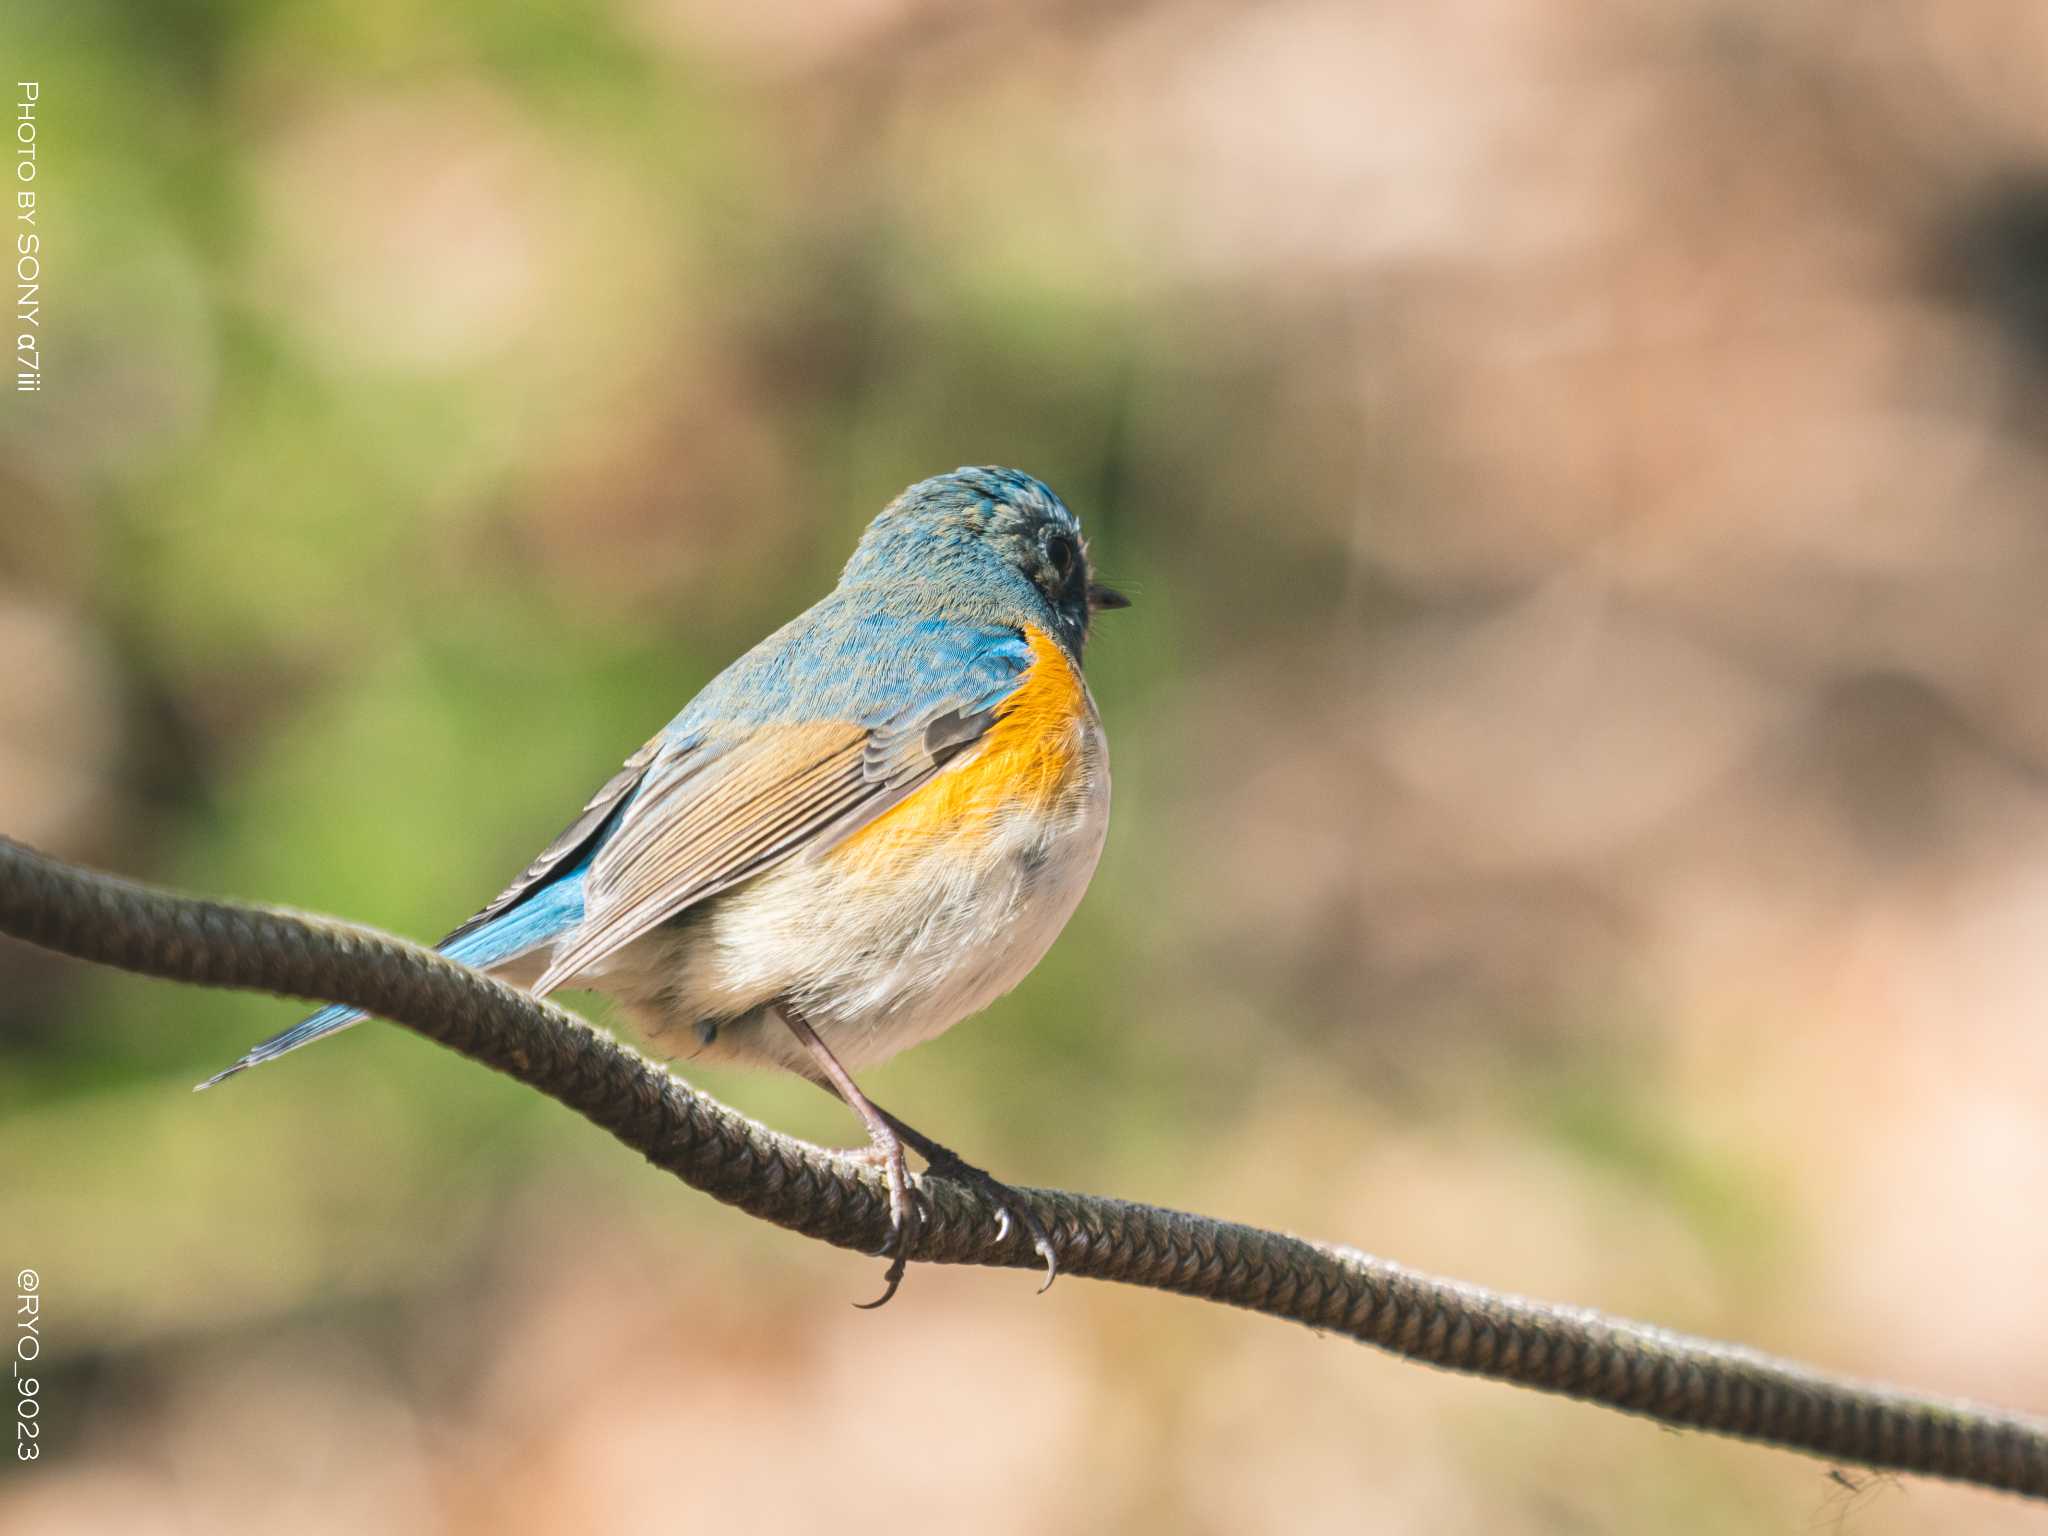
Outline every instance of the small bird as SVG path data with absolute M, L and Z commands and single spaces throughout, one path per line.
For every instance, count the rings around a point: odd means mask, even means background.
M 1047 1234 L 1014 1192 L 868 1100 L 851 1074 L 943 1032 L 1017 985 L 1047 951 L 1083 896 L 1104 844 L 1111 796 L 1106 738 L 1081 663 L 1093 616 L 1129 601 L 1093 579 L 1078 520 L 1046 485 L 1013 469 L 963 468 L 913 485 L 872 521 L 831 593 L 725 669 L 594 795 L 577 818 L 498 897 L 440 941 L 440 952 L 543 996 L 565 985 L 609 994 L 650 1040 L 704 1059 L 788 1068 L 835 1094 L 862 1120 L 888 1181 L 892 1234 L 882 1305 L 899 1287 L 919 1218 L 905 1147 L 938 1173 L 977 1185 L 1029 1234 L 1052 1282 L 1058 1266 Z M 360 1021 L 362 1012 L 332 1005 L 260 1044 L 202 1088 Z

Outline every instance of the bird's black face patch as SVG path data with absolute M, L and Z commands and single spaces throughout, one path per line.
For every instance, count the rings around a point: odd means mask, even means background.
M 1014 564 L 1032 581 L 1056 616 L 1064 639 L 1079 654 L 1095 613 L 1129 606 L 1127 597 L 1093 581 L 1087 547 L 1075 518 L 1064 506 L 1054 501 L 1050 506 L 1008 506 L 1016 521 L 998 536 Z

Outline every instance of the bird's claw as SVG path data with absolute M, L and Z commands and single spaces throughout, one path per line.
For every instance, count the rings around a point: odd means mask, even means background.
M 997 1216 L 997 1245 L 1008 1243 L 1015 1229 L 1021 1228 L 1030 1239 L 1033 1250 L 1045 1264 L 1045 1278 L 1039 1289 L 1040 1295 L 1049 1288 L 1059 1273 L 1057 1257 L 1048 1232 L 1019 1193 L 982 1169 L 967 1163 L 944 1147 L 924 1149 L 930 1172 L 977 1190 L 994 1206 Z
M 920 1237 L 928 1219 L 925 1195 L 912 1180 L 901 1143 L 889 1147 L 875 1146 L 857 1155 L 864 1161 L 880 1163 L 888 1190 L 891 1232 L 881 1251 L 890 1257 L 883 1294 L 871 1302 L 853 1304 L 860 1310 L 874 1310 L 888 1303 L 897 1292 L 906 1273 L 910 1252 Z

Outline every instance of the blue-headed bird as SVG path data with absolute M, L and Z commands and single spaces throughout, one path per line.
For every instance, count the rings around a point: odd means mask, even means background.
M 870 524 L 832 592 L 725 669 L 601 788 L 572 823 L 497 897 L 439 943 L 442 953 L 544 996 L 564 986 L 610 995 L 649 1039 L 709 1059 L 787 1068 L 835 1093 L 861 1118 L 887 1177 L 893 1233 L 885 1302 L 900 1283 L 919 1213 L 904 1149 L 916 1150 L 936 1172 L 974 1182 L 1029 1233 L 1052 1278 L 1057 1266 L 1047 1234 L 1014 1192 L 868 1100 L 851 1074 L 941 1033 L 1014 987 L 1039 961 L 1078 905 L 1103 848 L 1111 799 L 1106 739 L 1081 666 L 1093 615 L 1127 600 L 1093 579 L 1078 520 L 1044 484 L 1012 469 L 966 468 L 913 485 Z M 335 1005 L 258 1045 L 210 1084 L 354 1024 L 363 1014 Z

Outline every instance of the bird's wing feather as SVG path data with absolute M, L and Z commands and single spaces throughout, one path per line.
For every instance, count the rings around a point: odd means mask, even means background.
M 890 703 L 848 719 L 767 721 L 746 726 L 742 735 L 656 755 L 588 867 L 584 920 L 557 948 L 533 991 L 542 996 L 682 911 L 796 854 L 828 850 L 910 794 L 979 741 L 1031 662 L 1030 648 L 1015 630 L 921 625 L 889 677 L 877 679 L 876 694 L 893 695 Z M 686 711 L 670 731 L 688 727 L 693 712 Z
M 439 941 L 441 949 L 474 932 L 526 898 L 540 886 L 574 868 L 577 861 L 599 837 L 608 822 L 640 784 L 668 738 L 664 732 L 648 742 L 628 759 L 622 768 L 595 793 L 577 817 L 496 898 Z

